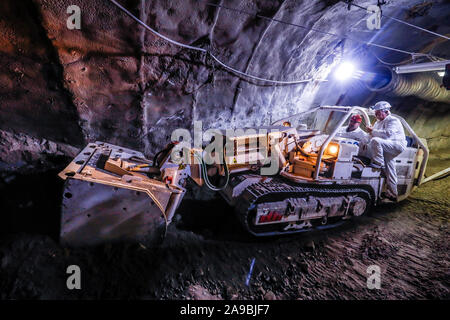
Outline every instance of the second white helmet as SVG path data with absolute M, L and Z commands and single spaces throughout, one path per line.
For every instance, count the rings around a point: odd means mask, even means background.
M 375 104 L 375 105 L 370 108 L 375 111 L 382 110 L 389 110 L 391 107 L 390 103 L 386 101 L 380 101 Z

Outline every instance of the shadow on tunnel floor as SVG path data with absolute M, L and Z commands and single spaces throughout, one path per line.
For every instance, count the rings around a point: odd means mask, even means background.
M 1 207 L 1 215 L 0 234 L 10 234 L 22 232 L 47 235 L 56 240 L 58 239 L 60 224 L 60 213 L 64 181 L 57 176 L 60 170 L 59 168 L 42 172 L 28 173 L 24 174 L 20 173 L 2 173 L 2 178 L 0 181 Z

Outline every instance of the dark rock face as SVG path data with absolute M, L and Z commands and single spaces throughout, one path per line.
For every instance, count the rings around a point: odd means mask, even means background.
M 412 97 L 400 98 L 373 94 L 359 80 L 345 85 L 332 82 L 314 81 L 297 85 L 276 85 L 240 78 L 216 64 L 204 54 L 172 45 L 141 27 L 107 0 L 1 0 L 0 5 L 0 191 L 2 195 L 0 233 L 0 299 L 250 299 L 446 299 L 450 298 L 448 209 L 450 200 L 442 190 L 450 189 L 450 179 L 432 181 L 400 205 L 378 207 L 372 216 L 363 216 L 359 221 L 322 233 L 256 241 L 242 231 L 236 219 L 230 219 L 232 210 L 211 191 L 191 190 L 183 201 L 161 248 L 148 248 L 141 244 L 123 244 L 71 249 L 60 247 L 58 240 L 63 181 L 56 175 L 87 142 L 101 140 L 145 151 L 150 156 L 169 141 L 172 131 L 177 128 L 192 129 L 194 121 L 203 121 L 203 129 L 240 127 L 265 124 L 318 105 L 370 105 L 378 100 L 391 100 L 395 112 L 405 117 L 419 135 L 426 138 L 434 157 L 427 166 L 427 176 L 447 168 L 450 155 L 449 103 L 432 103 Z M 290 23 L 410 51 L 431 53 L 450 60 L 450 42 L 384 19 L 382 31 L 367 30 L 365 12 L 335 0 L 119 0 L 121 4 L 157 31 L 176 41 L 209 50 L 225 63 L 238 70 L 260 77 L 279 80 L 325 79 L 340 60 L 352 59 L 364 70 L 384 61 L 390 63 L 405 62 L 410 56 L 363 46 L 357 42 L 208 5 L 208 2 L 270 17 Z M 396 0 L 383 6 L 383 12 L 442 34 L 450 35 L 450 6 L 448 1 Z M 83 290 L 67 290 L 67 265 L 79 265 L 83 275 Z M 382 290 L 367 290 L 367 266 L 378 264 L 383 271 Z M 81 7 L 81 30 L 68 30 L 66 23 L 70 4 Z M 256 260 L 249 287 L 245 283 L 252 259 Z M 357 0 L 365 8 L 376 0 Z
M 152 155 L 170 140 L 171 132 L 177 128 L 192 129 L 194 121 L 203 121 L 203 128 L 229 128 L 268 124 L 275 120 L 320 104 L 349 104 L 368 105 L 376 100 L 389 97 L 375 96 L 358 84 L 349 88 L 326 82 L 316 81 L 295 85 L 276 85 L 240 78 L 219 66 L 207 54 L 173 45 L 140 26 L 107 0 L 31 0 L 17 1 L 7 0 L 0 5 L 0 13 L 3 18 L 0 27 L 0 60 L 3 66 L 0 72 L 0 129 L 11 132 L 17 132 L 79 147 L 89 141 L 102 140 L 142 150 Z M 304 79 L 324 79 L 341 59 L 352 57 L 364 67 L 377 62 L 371 51 L 387 61 L 401 61 L 409 57 L 373 48 L 366 49 L 359 43 L 211 5 L 208 1 L 170 0 L 141 1 L 131 0 L 119 2 L 153 28 L 173 40 L 210 50 L 222 61 L 236 69 L 259 77 L 288 81 Z M 210 2 L 228 7 L 331 33 L 348 36 L 417 52 L 430 52 L 448 59 L 448 43 L 422 32 L 389 22 L 382 26 L 385 30 L 376 34 L 366 28 L 366 12 L 354 8 L 350 11 L 339 1 L 233 1 Z M 432 1 L 425 8 L 409 1 L 397 1 L 384 7 L 385 12 L 441 33 L 449 33 L 450 27 L 436 22 L 449 20 L 449 5 L 442 1 Z M 395 104 L 403 115 L 410 118 L 415 129 L 427 138 L 432 149 L 448 148 L 448 128 L 445 124 L 448 118 L 418 111 L 416 100 L 407 107 L 402 99 Z M 81 7 L 81 30 L 67 29 L 67 9 L 71 4 Z M 420 104 L 448 115 L 448 104 L 425 103 Z M 365 1 L 358 4 L 368 6 L 372 1 Z M 404 34 L 415 35 L 413 42 Z
M 28 165 L 32 165 L 41 162 L 52 162 L 51 159 L 55 159 L 59 157 L 64 157 L 68 159 L 75 157 L 81 150 L 74 147 L 73 146 L 44 139 L 38 139 L 22 133 L 13 134 L 9 132 L 0 130 L 0 171 L 14 171 L 22 169 Z
M 70 143 L 75 146 L 83 144 L 83 138 L 78 122 L 78 115 L 72 102 L 72 97 L 66 89 L 62 77 L 63 68 L 58 62 L 57 52 L 47 37 L 38 15 L 39 12 L 31 1 L 4 1 L 0 6 L 1 23 L 0 48 L 0 61 L 1 66 L 0 77 L 0 128 L 6 130 L 13 130 L 33 135 Z

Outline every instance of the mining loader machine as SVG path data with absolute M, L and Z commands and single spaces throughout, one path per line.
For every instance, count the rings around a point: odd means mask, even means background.
M 249 233 L 259 237 L 295 233 L 333 226 L 353 217 L 365 214 L 374 206 L 386 201 L 380 197 L 385 187 L 385 177 L 382 170 L 370 167 L 370 154 L 365 143 L 342 136 L 339 129 L 345 126 L 352 114 L 360 114 L 363 119 L 362 127 L 370 125 L 373 111 L 359 106 L 321 106 L 277 121 L 268 126 L 230 131 L 216 130 L 212 143 L 219 147 L 210 152 L 204 146 L 193 148 L 185 143 L 172 142 L 154 156 L 152 160 L 146 158 L 142 152 L 102 142 L 89 143 L 59 175 L 65 182 L 63 195 L 60 237 L 62 243 L 71 246 L 83 246 L 115 241 L 129 240 L 149 242 L 161 241 L 185 193 L 188 183 L 200 188 L 209 188 L 220 193 L 228 204 L 233 208 L 238 220 Z M 403 118 L 393 115 L 401 121 L 407 134 L 407 148 L 395 159 L 398 178 L 398 201 L 404 200 L 423 179 L 429 153 L 425 140 L 419 138 Z

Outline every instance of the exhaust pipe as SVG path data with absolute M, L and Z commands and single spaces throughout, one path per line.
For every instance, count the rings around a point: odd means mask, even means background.
M 374 68 L 371 72 L 367 72 L 369 76 L 365 83 L 367 87 L 370 91 L 396 96 L 416 96 L 422 99 L 430 101 L 439 102 L 450 103 L 450 91 L 442 87 L 441 88 L 440 78 L 434 73 L 418 73 L 401 75 L 397 74 L 389 68 L 382 66 Z

